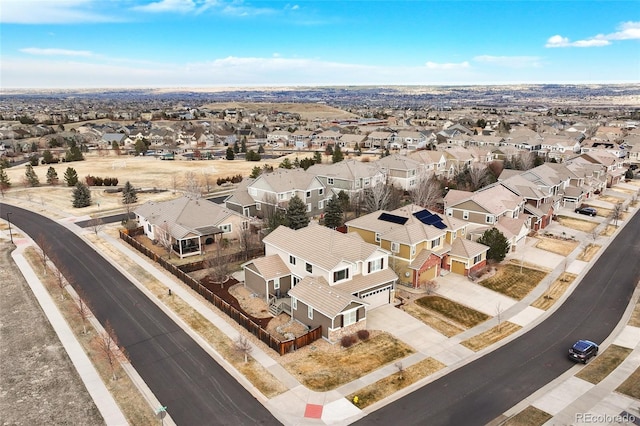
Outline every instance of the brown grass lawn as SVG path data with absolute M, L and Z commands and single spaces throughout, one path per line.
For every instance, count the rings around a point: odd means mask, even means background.
M 629 325 L 637 327 L 640 327 L 640 303 L 636 303 L 636 305 L 628 322 Z
M 312 390 L 321 392 L 330 390 L 352 381 L 369 373 L 389 363 L 400 360 L 414 352 L 411 348 L 387 333 L 382 333 L 367 340 L 359 342 L 348 348 L 337 351 L 326 351 L 318 350 L 309 352 L 306 357 L 296 359 L 283 365 L 292 374 L 306 386 Z
M 640 366 L 615 390 L 636 399 L 640 399 Z
M 514 416 L 508 419 L 506 422 L 502 423 L 503 426 L 540 426 L 544 424 L 548 421 L 554 416 L 541 410 L 533 406 L 529 406 Z
M 610 345 L 605 352 L 599 354 L 588 363 L 576 376 L 591 383 L 596 384 L 603 380 L 606 377 L 621 364 L 631 351 L 631 349 L 615 345 Z
M 413 316 L 447 337 L 452 337 L 466 330 L 466 328 L 442 315 L 432 310 L 424 308 L 416 303 L 409 303 L 401 307 L 402 310 Z
M 415 303 L 428 310 L 434 311 L 444 316 L 448 319 L 466 328 L 470 328 L 485 321 L 490 318 L 489 315 L 484 314 L 469 307 L 450 300 L 440 296 L 427 296 L 416 300 Z
M 616 204 L 624 201 L 624 199 L 621 195 L 621 197 L 617 197 L 612 195 L 601 195 L 597 198 L 601 201 L 608 202 L 614 204 Z
M 602 231 L 601 231 L 600 235 L 603 236 L 609 237 L 613 235 L 617 229 L 617 227 L 612 225 L 607 225 L 605 229 Z
M 577 256 L 577 260 L 588 262 L 592 260 L 596 253 L 600 250 L 601 246 L 600 245 L 592 244 L 588 244 L 588 246 Z
M 563 272 L 560 277 L 557 278 L 545 292 L 545 293 L 532 303 L 531 306 L 540 309 L 547 310 L 560 298 L 575 279 L 576 275 L 571 273 Z
M 427 358 L 394 374 L 379 380 L 346 396 L 348 400 L 361 409 L 373 404 L 416 382 L 421 379 L 429 376 L 446 367 L 446 365 L 432 358 Z M 355 399 L 357 395 L 357 404 Z
M 482 333 L 461 342 L 462 345 L 476 352 L 499 341 L 522 328 L 522 326 L 506 321 Z
M 572 252 L 579 244 L 579 241 L 569 240 L 565 240 L 550 238 L 543 237 L 539 237 L 539 240 L 535 247 L 537 248 L 561 255 L 566 256 Z
M 570 217 L 561 215 L 557 215 L 557 220 L 559 224 L 565 227 L 585 232 L 590 232 L 597 227 L 598 223 L 587 220 Z
M 479 284 L 492 290 L 499 292 L 515 299 L 520 300 L 526 296 L 547 274 L 546 272 L 526 267 L 521 268 L 520 266 L 511 264 L 499 265 L 496 274 L 489 278 L 479 282 Z

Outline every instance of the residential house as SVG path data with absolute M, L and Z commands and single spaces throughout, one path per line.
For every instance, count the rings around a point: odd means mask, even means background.
M 494 224 L 500 221 L 502 217 L 517 218 L 524 211 L 525 201 L 523 197 L 519 196 L 500 184 L 496 183 L 475 192 L 462 191 L 458 190 L 450 190 L 444 198 L 444 209 L 447 216 L 478 224 Z
M 378 167 L 376 163 L 368 163 L 351 159 L 353 160 L 344 160 L 338 163 L 330 164 L 316 164 L 307 169 L 307 173 L 315 175 L 326 188 L 329 192 L 326 196 L 330 199 L 332 195 L 336 195 L 341 191 L 345 191 L 350 197 L 362 191 L 367 188 L 375 187 L 378 183 L 384 183 L 386 180 L 386 176 L 383 170 Z
M 389 266 L 389 252 L 376 245 L 367 243 L 356 234 L 344 234 L 316 224 L 312 224 L 307 227 L 295 230 L 280 226 L 262 239 L 265 246 L 265 257 L 247 262 L 244 266 L 246 287 L 269 303 L 276 303 L 286 295 L 290 297 L 284 309 L 290 311 L 292 318 L 310 327 L 322 326 L 322 336 L 334 343 L 343 335 L 365 328 L 367 311 L 393 302 L 397 275 Z
M 366 135 L 358 134 L 342 134 L 339 140 L 340 146 L 348 149 L 352 150 L 356 148 L 356 146 L 361 149 L 364 145 L 364 141 L 366 140 Z
M 408 157 L 421 163 L 421 169 L 430 174 L 434 174 L 437 176 L 441 176 L 447 174 L 447 159 L 442 151 L 419 150 L 408 154 Z
M 567 161 L 569 163 L 596 164 L 601 166 L 606 171 L 607 187 L 610 187 L 620 182 L 623 178 L 627 168 L 624 165 L 624 159 L 616 156 L 603 150 L 597 150 L 584 153 Z
M 170 245 L 172 251 L 182 258 L 195 255 L 202 254 L 205 250 L 205 246 L 213 244 L 218 239 L 239 239 L 242 232 L 249 229 L 249 220 L 245 217 L 224 207 L 204 199 L 194 198 L 184 196 L 173 200 L 161 202 L 148 201 L 134 210 L 137 222 L 144 230 L 145 236 L 154 241 L 159 241 L 164 245 Z
M 393 136 L 393 132 L 383 131 L 375 131 L 370 133 L 365 141 L 365 147 L 370 148 L 387 148 L 391 141 Z
M 393 154 L 379 159 L 375 163 L 383 172 L 386 176 L 389 183 L 406 191 L 412 190 L 418 182 L 418 176 L 421 170 L 421 163 L 406 156 L 398 154 Z

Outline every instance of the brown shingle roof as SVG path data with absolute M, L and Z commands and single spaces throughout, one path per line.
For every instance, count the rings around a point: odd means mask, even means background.
M 308 276 L 303 279 L 293 288 L 288 292 L 289 296 L 293 297 L 312 307 L 317 311 L 329 318 L 334 318 L 347 307 L 352 303 L 356 303 L 366 305 L 367 303 L 352 295 L 335 287 L 331 287 L 322 277 L 314 277 Z

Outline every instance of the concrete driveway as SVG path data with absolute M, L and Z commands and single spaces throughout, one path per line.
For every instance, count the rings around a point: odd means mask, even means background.
M 391 305 L 384 305 L 368 312 L 367 315 L 367 328 L 385 331 L 393 335 L 407 344 L 422 352 L 431 348 L 435 345 L 443 344 L 447 339 L 446 337 L 417 319 L 405 312 Z
M 484 313 L 492 317 L 496 315 L 498 306 L 503 311 L 514 305 L 517 301 L 500 293 L 490 290 L 478 284 L 472 282 L 466 277 L 451 273 L 438 279 L 440 286 L 437 291 L 438 294 L 446 298 Z

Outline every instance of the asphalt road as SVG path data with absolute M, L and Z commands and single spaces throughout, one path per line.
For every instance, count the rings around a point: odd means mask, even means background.
M 569 348 L 577 339 L 587 339 L 600 343 L 612 332 L 629 303 L 633 292 L 640 278 L 640 214 L 636 214 L 602 255 L 564 304 L 546 320 L 519 338 L 465 366 L 361 419 L 358 423 L 364 425 L 375 424 L 430 425 L 485 425 L 563 373 L 575 364 L 566 357 Z
M 169 414 L 178 425 L 215 425 L 281 424 L 252 395 L 221 367 L 207 353 L 113 266 L 89 248 L 85 242 L 70 231 L 57 223 L 39 215 L 16 207 L 0 204 L 0 211 L 3 218 L 11 212 L 10 221 L 36 240 L 42 235 L 50 247 L 50 251 L 65 265 L 73 287 L 83 295 L 90 305 L 95 316 L 103 325 L 110 324 L 134 367 L 161 403 L 166 406 Z

